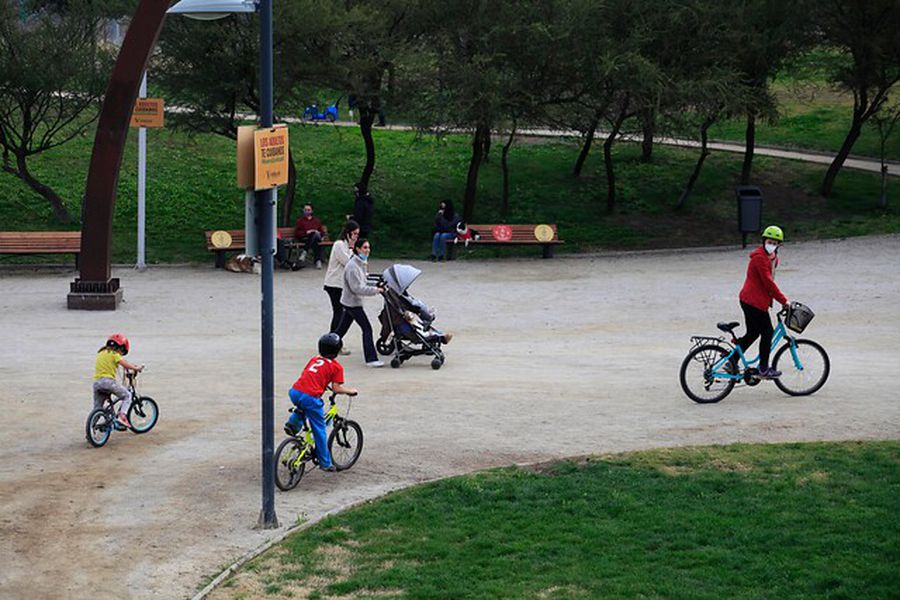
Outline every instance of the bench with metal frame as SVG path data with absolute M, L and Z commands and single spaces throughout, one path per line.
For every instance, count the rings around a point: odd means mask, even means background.
M 542 258 L 553 258 L 555 246 L 565 243 L 558 238 L 558 228 L 556 224 L 469 224 L 469 230 L 479 233 L 480 239 L 469 239 L 469 245 L 538 245 L 542 247 Z M 462 246 L 463 242 L 454 243 L 454 240 L 447 240 L 447 251 L 448 259 L 455 259 L 456 246 Z
M 205 237 L 208 251 L 215 252 L 215 268 L 224 268 L 226 260 L 226 256 L 228 252 L 244 251 L 246 242 L 245 237 L 245 230 L 240 229 L 238 230 L 226 230 L 230 237 L 230 244 L 225 246 L 218 246 L 213 243 L 212 236 L 217 230 L 205 231 Z M 295 240 L 293 227 L 281 227 L 276 229 L 279 236 L 289 250 L 303 249 L 306 243 Z M 327 233 L 324 233 L 319 246 L 327 247 L 332 245 L 333 243 L 328 237 Z
M 16 231 L 14 232 L 0 232 L 0 254 L 73 254 L 75 258 L 75 265 L 77 270 L 79 263 L 79 258 L 81 247 L 81 231 L 48 231 L 34 232 Z

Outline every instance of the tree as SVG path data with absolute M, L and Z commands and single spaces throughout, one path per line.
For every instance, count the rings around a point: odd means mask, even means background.
M 21 22 L 16 15 L 13 3 L 7 2 L 0 3 L 0 147 L 3 153 L 2 169 L 18 178 L 49 202 L 56 220 L 68 224 L 72 219 L 63 199 L 51 186 L 41 181 L 29 168 L 28 159 L 83 135 L 98 116 L 99 101 L 103 92 L 111 56 L 108 50 L 97 42 L 101 16 L 91 2 L 72 0 L 59 7 L 40 7 Z
M 729 0 L 723 5 L 728 8 L 730 15 L 728 22 L 734 29 L 732 48 L 733 56 L 742 74 L 742 85 L 747 88 L 745 150 L 740 182 L 745 186 L 750 180 L 755 148 L 756 122 L 761 118 L 771 120 L 777 116 L 776 103 L 768 84 L 779 71 L 790 56 L 804 50 L 809 43 L 810 27 L 808 15 L 810 2 L 803 0 L 788 2 L 781 0 Z
M 154 61 L 150 77 L 164 89 L 169 103 L 189 110 L 172 112 L 169 118 L 175 127 L 194 133 L 213 133 L 236 141 L 238 127 L 249 115 L 258 116 L 260 106 L 258 66 L 258 21 L 254 15 L 233 15 L 225 19 L 211 22 L 198 22 L 191 19 L 168 19 L 158 42 L 159 53 Z M 297 70 L 304 64 L 287 54 L 287 44 L 292 36 L 304 34 L 292 28 L 286 3 L 275 3 L 275 20 L 280 26 L 274 29 L 273 51 L 274 57 L 274 109 L 277 114 L 296 97 L 295 81 L 298 77 Z M 293 154 L 289 153 L 289 177 L 282 208 L 282 224 L 291 225 L 291 215 L 296 186 L 296 169 Z
M 887 180 L 888 168 L 886 162 L 886 144 L 892 133 L 900 118 L 900 102 L 895 102 L 891 103 L 886 102 L 881 108 L 872 118 L 879 135 L 879 153 L 881 165 L 881 192 L 878 204 L 879 208 L 886 208 L 887 204 Z
M 822 194 L 826 197 L 831 195 L 836 177 L 859 136 L 865 123 L 874 117 L 884 105 L 892 88 L 900 78 L 900 4 L 896 0 L 823 0 L 816 5 L 812 20 L 820 27 L 825 44 L 843 53 L 831 72 L 830 80 L 838 88 L 853 93 L 854 103 L 850 127 L 837 154 L 827 170 L 822 187 Z

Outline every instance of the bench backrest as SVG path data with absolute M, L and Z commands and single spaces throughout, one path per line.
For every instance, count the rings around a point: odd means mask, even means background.
M 231 245 L 224 248 L 216 248 L 211 241 L 211 237 L 214 231 L 205 231 L 205 237 L 208 249 L 211 250 L 215 249 L 224 250 L 240 248 L 244 248 L 246 242 L 244 228 L 239 230 L 228 230 L 232 240 Z M 294 237 L 294 227 L 280 227 L 276 229 L 282 240 L 291 241 Z M 323 242 L 327 242 L 328 238 L 327 234 L 323 236 Z
M 46 232 L 0 232 L 0 253 L 15 254 L 68 253 L 79 253 L 81 244 L 81 231 L 48 231 Z
M 481 241 L 507 241 L 511 243 L 548 243 L 538 240 L 535 235 L 535 230 L 539 224 L 511 224 L 507 225 L 497 224 L 470 224 L 469 228 L 477 231 L 481 236 Z M 512 237 L 508 240 L 499 240 L 494 237 L 493 232 L 495 227 L 508 227 Z M 553 236 L 549 243 L 555 242 L 559 242 L 558 235 L 558 229 L 556 224 L 548 224 L 552 230 Z

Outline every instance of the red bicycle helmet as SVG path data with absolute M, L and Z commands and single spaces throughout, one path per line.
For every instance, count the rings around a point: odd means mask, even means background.
M 130 343 L 127 337 L 120 333 L 114 333 L 108 337 L 107 346 L 115 346 L 119 347 L 122 351 L 122 355 L 127 355 L 130 349 Z

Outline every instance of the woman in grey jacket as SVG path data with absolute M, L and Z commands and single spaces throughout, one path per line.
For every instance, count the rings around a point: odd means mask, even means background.
M 368 296 L 374 296 L 384 292 L 381 288 L 369 285 L 367 281 L 367 262 L 370 250 L 370 243 L 364 238 L 358 238 L 354 244 L 354 255 L 347 263 L 344 269 L 341 303 L 344 310 L 340 323 L 335 331 L 342 339 L 353 321 L 359 325 L 362 331 L 365 360 L 368 367 L 381 367 L 385 364 L 378 359 L 374 344 L 372 328 L 363 308 L 363 297 Z

